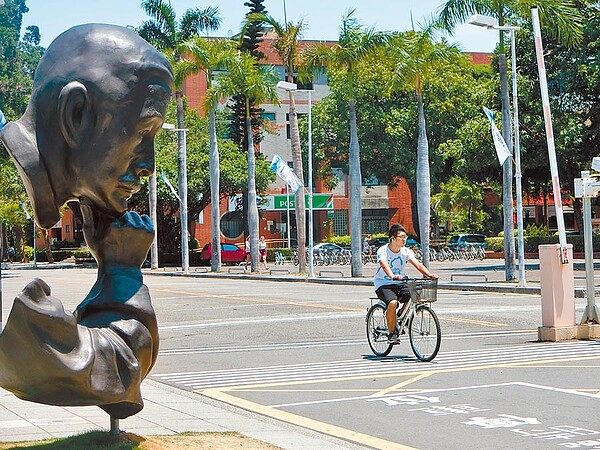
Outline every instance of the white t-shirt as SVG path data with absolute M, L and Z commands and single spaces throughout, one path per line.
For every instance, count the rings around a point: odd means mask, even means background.
M 414 251 L 406 247 L 401 247 L 400 251 L 397 253 L 392 252 L 389 248 L 389 244 L 385 244 L 378 249 L 377 254 L 377 261 L 386 260 L 394 275 L 399 274 L 403 277 L 407 277 L 405 270 L 405 264 L 411 259 L 415 259 Z M 384 285 L 395 284 L 399 284 L 403 281 L 397 280 L 393 280 L 388 277 L 382 267 L 380 265 L 375 273 L 373 281 L 374 282 L 375 290 Z

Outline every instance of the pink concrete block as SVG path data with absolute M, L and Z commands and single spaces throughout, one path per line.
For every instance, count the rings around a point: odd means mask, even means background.
M 567 244 L 568 258 L 568 263 L 562 264 L 560 257 L 560 248 L 559 244 L 539 245 L 540 276 L 542 321 L 542 326 L 547 327 L 554 327 L 575 326 L 575 318 L 574 281 L 573 268 L 573 257 L 572 244 Z

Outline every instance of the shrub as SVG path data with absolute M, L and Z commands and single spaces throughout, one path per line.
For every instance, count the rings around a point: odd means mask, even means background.
M 339 245 L 340 246 L 346 248 L 350 248 L 351 244 L 351 239 L 349 235 L 345 235 L 341 236 L 332 236 L 323 241 Z

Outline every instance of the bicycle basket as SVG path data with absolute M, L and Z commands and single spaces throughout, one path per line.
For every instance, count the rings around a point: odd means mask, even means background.
M 411 296 L 412 300 L 417 303 L 422 303 L 426 302 L 429 303 L 437 301 L 437 289 L 438 279 L 409 279 L 407 283 Z

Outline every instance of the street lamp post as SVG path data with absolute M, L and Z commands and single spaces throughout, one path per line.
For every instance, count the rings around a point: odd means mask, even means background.
M 516 67 L 516 54 L 515 31 L 520 30 L 519 26 L 500 26 L 496 25 L 496 19 L 487 16 L 475 15 L 469 19 L 468 23 L 474 25 L 486 28 L 491 30 L 510 31 L 511 49 L 512 85 L 513 95 L 513 134 L 514 144 L 515 166 L 516 199 L 517 203 L 518 256 L 519 276 L 518 286 L 525 288 L 526 284 L 524 253 L 523 207 L 522 200 L 522 177 L 520 155 L 519 121 L 518 112 L 517 76 Z
M 172 124 L 164 123 L 162 127 L 168 131 L 182 133 L 182 145 L 178 147 L 178 176 L 179 180 L 178 184 L 180 207 L 181 235 L 182 272 L 189 273 L 188 233 L 187 226 L 188 217 L 187 204 L 187 173 L 186 150 L 186 133 L 189 129 L 181 128 L 177 128 Z
M 308 239 L 309 243 L 308 250 L 308 278 L 314 278 L 314 260 L 313 249 L 314 245 L 313 224 L 313 179 L 312 156 L 312 93 L 314 90 L 297 90 L 297 84 L 284 81 L 277 82 L 277 87 L 287 91 L 302 92 L 308 93 L 308 157 L 308 204 L 309 208 L 308 221 Z

